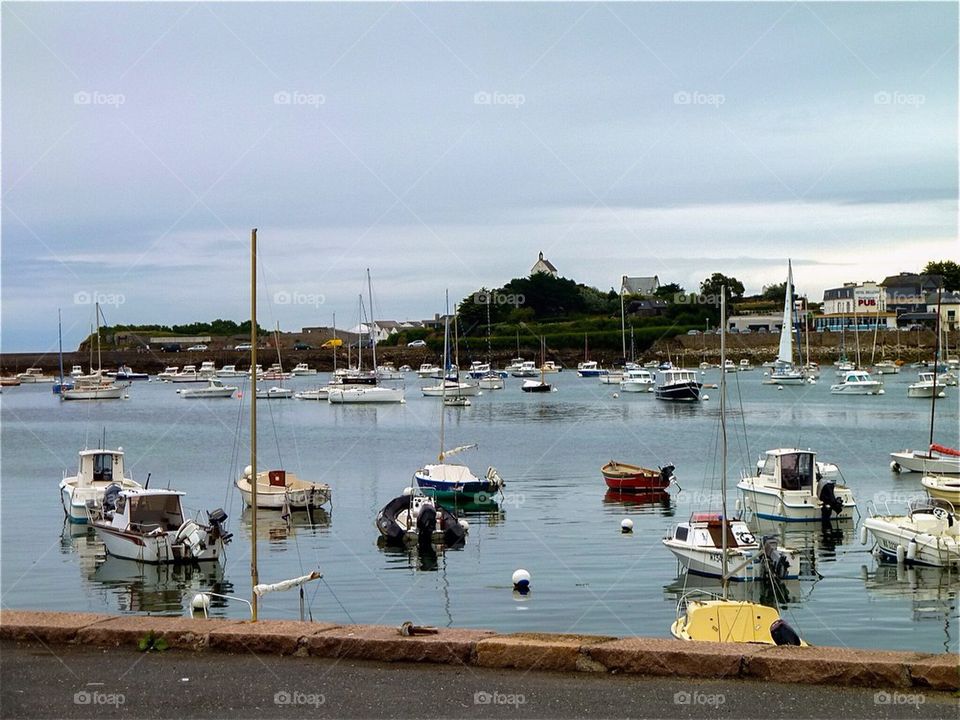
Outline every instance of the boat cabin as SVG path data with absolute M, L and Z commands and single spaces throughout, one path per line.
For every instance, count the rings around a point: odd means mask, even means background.
M 96 449 L 98 450 L 82 450 L 79 455 L 79 467 L 77 475 L 78 479 L 77 487 L 89 487 L 94 484 L 103 485 L 108 485 L 114 482 L 121 483 L 124 478 L 124 454 L 122 449 L 112 450 Z
M 733 550 L 743 545 L 753 545 L 757 541 L 747 530 L 746 526 L 740 521 L 730 521 L 724 522 L 722 514 L 717 512 L 695 512 L 691 514 L 689 523 L 676 526 L 674 533 L 674 538 L 679 541 L 686 542 L 694 546 L 722 548 L 724 544 L 723 534 L 725 528 L 726 534 L 726 547 Z
M 675 384 L 688 382 L 695 383 L 699 382 L 696 372 L 691 370 L 677 369 L 665 369 L 661 375 L 663 384 Z
M 166 490 L 126 490 L 116 495 L 111 524 L 114 528 L 145 534 L 158 530 L 166 532 L 176 532 L 184 522 L 181 500 L 182 492 Z
M 814 452 L 809 450 L 773 450 L 768 452 L 764 463 L 758 474 L 773 479 L 775 485 L 783 490 L 796 491 L 802 490 L 813 493 L 815 487 L 817 471 Z

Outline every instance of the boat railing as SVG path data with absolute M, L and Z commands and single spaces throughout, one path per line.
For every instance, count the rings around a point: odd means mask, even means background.
M 691 601 L 716 600 L 720 600 L 724 598 L 720 594 L 701 588 L 697 588 L 686 591 L 682 594 L 678 600 L 677 605 L 677 616 L 687 615 L 688 606 Z
M 915 513 L 934 513 L 937 509 L 942 510 L 952 515 L 956 515 L 956 511 L 953 503 L 946 499 L 927 496 L 919 496 L 908 501 L 908 513 L 912 515 Z

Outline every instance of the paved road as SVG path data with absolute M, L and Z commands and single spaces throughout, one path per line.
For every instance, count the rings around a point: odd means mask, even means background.
M 422 718 L 450 720 L 457 718 L 830 718 L 960 718 L 959 699 L 941 692 L 914 696 L 847 688 L 760 684 L 755 682 L 669 680 L 603 675 L 531 673 L 429 665 L 383 664 L 303 658 L 175 652 L 142 654 L 133 651 L 2 642 L 0 646 L 0 718 L 214 718 L 222 720 L 241 718 Z

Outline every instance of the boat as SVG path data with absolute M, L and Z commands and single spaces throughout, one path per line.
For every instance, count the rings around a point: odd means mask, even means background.
M 401 373 L 408 373 L 413 371 L 412 367 L 409 365 L 405 364 L 400 366 L 399 371 Z
M 467 396 L 451 396 L 443 397 L 442 402 L 444 406 L 451 407 L 467 407 L 471 405 L 471 402 Z
M 376 367 L 376 376 L 379 381 L 388 380 L 402 380 L 403 376 L 401 372 L 396 369 L 395 365 L 391 362 L 386 362 Z
M 503 376 L 497 371 L 492 370 L 478 380 L 478 386 L 482 389 L 492 390 L 503 389 L 505 386 L 505 382 Z
M 293 397 L 294 393 L 293 389 L 280 386 L 271 386 L 270 388 L 260 389 L 256 390 L 256 399 L 289 399 Z
M 83 370 L 81 365 L 73 365 L 70 373 L 70 377 L 74 378 L 82 376 L 85 374 Z
M 441 544 L 451 548 L 464 544 L 468 529 L 466 521 L 461 521 L 451 512 L 431 498 L 409 487 L 404 494 L 391 500 L 377 515 L 375 525 L 387 544 L 403 545 L 409 543 L 416 543 L 422 547 Z
M 873 379 L 866 371 L 860 370 L 853 370 L 847 372 L 839 383 L 831 385 L 831 394 L 857 395 L 881 395 L 885 392 L 881 381 Z
M 89 509 L 89 522 L 104 545 L 107 553 L 113 556 L 152 564 L 217 562 L 223 554 L 224 547 L 232 539 L 224 524 L 228 516 L 221 508 L 207 514 L 207 524 L 201 524 L 187 517 L 182 508 L 183 492 L 164 489 L 160 490 L 137 488 L 124 490 L 115 484 L 105 490 L 102 502 L 98 507 Z
M 646 369 L 627 369 L 619 383 L 621 391 L 626 392 L 648 392 L 652 391 L 655 383 L 655 376 Z
M 184 366 L 182 370 L 166 378 L 167 381 L 174 383 L 199 383 L 206 382 L 208 378 L 200 376 L 194 364 L 189 364 Z
M 661 400 L 690 402 L 699 400 L 702 383 L 698 382 L 696 370 L 671 369 L 661 371 L 657 377 L 658 382 L 655 388 L 656 398 Z
M 23 384 L 46 383 L 53 383 L 56 379 L 54 376 L 46 375 L 42 369 L 37 367 L 30 367 L 25 372 L 17 374 L 16 377 Z
M 925 399 L 930 398 L 936 393 L 938 398 L 944 398 L 946 395 L 944 383 L 937 383 L 937 378 L 934 372 L 919 372 L 917 381 L 909 385 L 907 389 L 907 398 L 921 398 Z
M 295 393 L 294 398 L 302 400 L 309 400 L 324 401 L 328 400 L 330 386 L 325 386 L 301 391 Z
M 955 508 L 960 506 L 960 478 L 944 475 L 926 475 L 921 478 L 921 484 L 931 498 L 942 499 L 950 502 Z
M 439 378 L 442 373 L 442 368 L 434 363 L 423 363 L 417 371 L 418 376 L 421 378 Z
M 609 370 L 602 373 L 598 377 L 599 384 L 619 385 L 622 381 L 624 377 L 624 371 L 619 371 Z
M 960 451 L 934 443 L 930 443 L 929 451 L 913 450 L 908 449 L 900 452 L 891 453 L 891 468 L 895 473 L 908 472 L 916 472 L 939 475 L 943 474 L 960 475 Z
M 121 365 L 113 376 L 117 380 L 124 380 L 128 381 L 143 380 L 149 380 L 149 374 L 145 372 L 136 372 L 126 365 Z
M 100 312 L 99 303 L 95 305 L 96 323 L 97 370 L 88 375 L 75 378 L 73 388 L 63 388 L 59 394 L 62 401 L 122 399 L 130 383 L 119 384 L 103 375 L 101 361 L 100 322 Z
M 209 378 L 207 387 L 190 388 L 186 388 L 177 391 L 182 398 L 194 399 L 211 398 L 231 398 L 239 388 L 236 386 L 232 386 L 224 385 L 221 380 L 214 378 Z
M 694 513 L 688 523 L 677 525 L 672 535 L 663 541 L 687 568 L 688 573 L 700 571 L 706 575 L 714 575 L 718 564 L 722 591 L 720 596 L 696 590 L 683 594 L 678 602 L 676 619 L 671 626 L 671 633 L 675 638 L 686 641 L 805 645 L 804 641 L 782 619 L 776 609 L 758 603 L 728 599 L 729 580 L 759 578 L 770 579 L 773 587 L 777 587 L 776 579 L 799 575 L 794 552 L 779 548 L 775 535 L 765 537 L 761 548 L 743 522 L 727 519 L 726 477 L 727 455 L 727 439 L 725 415 L 726 374 L 721 372 L 720 391 L 720 427 L 722 440 L 721 481 L 722 508 L 720 513 Z M 726 315 L 726 287 L 721 290 L 721 329 Z M 721 365 L 726 356 L 726 332 L 721 330 Z
M 822 464 L 816 462 L 816 454 L 811 450 L 801 450 L 790 448 L 767 450 L 755 475 L 744 475 L 737 486 L 743 497 L 744 509 L 758 518 L 783 522 L 828 522 L 834 513 L 838 518 L 852 519 L 857 507 L 852 492 L 845 484 L 838 470 L 833 466 L 834 471 L 828 474 L 821 472 Z
M 861 542 L 865 544 L 872 535 L 877 550 L 883 559 L 894 560 L 899 563 L 926 565 L 941 567 L 952 567 L 960 565 L 960 520 L 952 503 L 938 498 L 917 498 L 909 501 L 906 515 L 874 514 L 864 520 Z
M 607 374 L 609 371 L 600 367 L 596 361 L 587 361 L 578 363 L 577 372 L 580 377 L 597 377 L 603 374 Z
M 771 367 L 770 372 L 763 375 L 762 384 L 779 386 L 788 385 L 802 385 L 807 383 L 808 379 L 803 369 L 795 366 L 793 356 L 793 333 L 794 329 L 793 310 L 793 293 L 792 262 L 788 259 L 788 274 L 785 289 L 784 303 L 777 356 L 771 365 L 764 363 L 764 367 Z
M 900 366 L 896 364 L 896 362 L 892 360 L 884 360 L 875 364 L 874 369 L 876 373 L 880 375 L 889 374 L 900 374 Z
M 665 491 L 675 479 L 673 465 L 666 465 L 655 470 L 612 460 L 601 468 L 601 473 L 608 488 L 620 492 L 634 492 L 645 493 Z
M 80 451 L 77 473 L 68 477 L 66 469 L 59 486 L 63 511 L 71 524 L 86 524 L 88 520 L 87 504 L 92 503 L 99 506 L 102 501 L 107 487 L 116 486 L 123 490 L 140 489 L 140 484 L 134 481 L 132 477 L 125 474 L 124 467 L 124 453 L 122 447 L 115 450 L 100 449 Z
M 471 397 L 479 395 L 480 389 L 479 382 L 471 382 L 448 379 L 435 385 L 420 388 L 424 397 L 441 397 L 447 394 Z
M 255 504 L 258 509 L 293 511 L 310 511 L 319 509 L 331 501 L 331 489 L 329 484 L 308 481 L 301 479 L 292 473 L 281 469 L 270 470 L 258 472 L 256 476 L 256 500 L 254 501 L 251 485 L 252 468 L 248 465 L 235 483 L 246 507 L 251 507 Z
M 723 371 L 729 373 L 733 373 L 739 371 L 737 366 L 731 359 L 727 359 L 723 366 Z
M 542 364 L 542 369 L 544 373 L 549 373 L 560 372 L 564 369 L 554 361 L 548 360 Z
M 225 364 L 224 366 L 216 371 L 216 376 L 222 378 L 230 378 L 243 376 L 247 374 L 237 370 L 235 364 Z
M 489 362 L 473 361 L 467 371 L 468 376 L 473 379 L 480 379 L 490 372 L 491 368 Z
M 329 387 L 327 399 L 330 404 L 390 403 L 404 403 L 404 390 L 400 388 L 391 388 L 380 386 L 351 386 L 346 387 Z
M 528 379 L 521 384 L 521 391 L 529 393 L 547 393 L 552 392 L 553 388 L 551 384 L 546 382 L 542 367 L 543 363 L 541 363 L 540 380 Z M 541 356 L 545 355 L 545 339 L 541 336 Z
M 62 341 L 62 317 L 60 309 L 58 307 L 58 363 L 59 375 L 52 387 L 53 394 L 59 394 L 66 389 L 72 389 L 74 385 L 72 380 L 65 380 L 64 371 Z
M 214 361 L 202 361 L 201 366 L 197 372 L 198 376 L 204 379 L 208 379 L 216 377 L 217 370 Z
M 746 359 L 741 359 L 738 366 L 737 365 L 737 370 L 741 372 L 752 371 L 754 368 L 752 364 Z
M 180 369 L 179 366 L 167 366 L 162 372 L 157 374 L 157 379 L 163 381 L 168 381 L 174 376 L 178 374 Z
M 258 373 L 259 379 L 268 380 L 277 380 L 281 381 L 293 377 L 293 373 L 282 370 L 282 364 L 278 362 L 279 363 L 274 363 L 265 371 Z
M 303 362 L 296 364 L 291 373 L 295 376 L 312 376 L 317 374 L 317 370 L 313 368 L 310 368 L 308 364 Z
M 505 372 L 512 374 L 520 369 L 522 365 L 526 362 L 523 358 L 518 356 L 512 359 L 504 369 Z
M 18 377 L 14 376 L 2 376 L 0 379 L 0 387 L 13 387 L 21 385 L 21 381 Z
M 514 369 L 510 373 L 513 377 L 524 378 L 535 377 L 540 374 L 540 370 L 537 367 L 535 361 L 523 361 Z

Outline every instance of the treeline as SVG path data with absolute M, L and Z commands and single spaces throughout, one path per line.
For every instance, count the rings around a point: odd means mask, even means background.
M 126 325 L 120 324 L 102 327 L 101 334 L 114 334 L 120 332 L 130 332 L 138 334 L 171 335 L 200 336 L 204 335 L 219 336 L 249 335 L 251 327 L 250 319 L 240 323 L 219 318 L 211 322 L 197 322 L 175 325 Z M 267 333 L 258 323 L 257 332 L 259 336 Z

